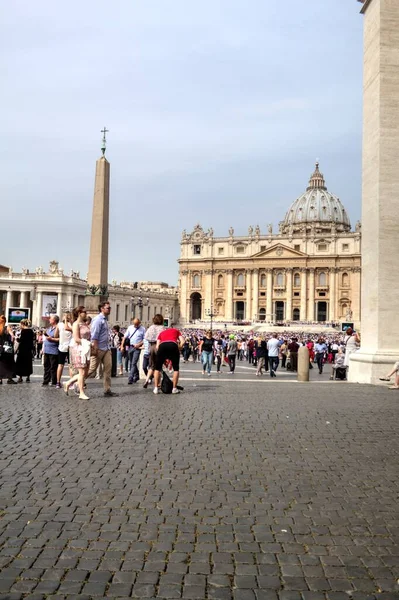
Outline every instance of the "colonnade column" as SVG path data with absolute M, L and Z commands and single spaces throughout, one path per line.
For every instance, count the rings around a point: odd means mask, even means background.
M 285 319 L 289 321 L 293 320 L 292 319 L 292 296 L 293 292 L 292 291 L 292 277 L 293 269 L 291 268 L 287 268 L 286 271 L 286 310 Z
M 307 269 L 305 268 L 301 268 L 301 284 L 300 311 L 300 317 L 301 321 L 306 321 L 306 315 L 307 293 Z
M 28 293 L 25 291 L 21 291 L 20 302 L 20 307 L 23 308 L 27 308 L 28 300 Z
M 8 319 L 8 311 L 11 306 L 12 308 L 12 291 L 10 290 L 7 291 L 6 300 L 6 319 Z
M 316 320 L 315 319 L 315 269 L 310 267 L 309 272 L 310 273 L 309 280 L 309 294 L 308 305 L 307 320 L 312 321 Z
M 245 317 L 247 321 L 252 321 L 252 272 L 249 268 L 246 272 L 246 313 Z
M 35 323 L 38 327 L 39 326 L 41 325 L 42 317 L 41 313 L 42 311 L 42 292 L 37 292 L 36 295 L 36 304 Z
M 273 293 L 273 270 L 270 268 L 266 269 L 267 277 L 267 288 L 266 295 L 267 293 L 266 302 L 266 321 L 273 321 L 272 299 Z
M 336 317 L 336 267 L 331 267 L 329 274 L 329 296 L 330 300 L 329 305 L 329 321 L 335 321 Z
M 233 270 L 229 269 L 226 272 L 227 277 L 226 280 L 226 304 L 225 317 L 227 321 L 233 321 Z
M 258 318 L 259 304 L 259 269 L 253 269 L 253 302 L 252 311 L 253 313 L 252 318 L 255 320 L 259 319 Z

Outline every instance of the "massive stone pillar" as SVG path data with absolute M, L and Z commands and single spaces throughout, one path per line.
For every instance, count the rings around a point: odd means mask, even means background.
M 274 321 L 272 304 L 273 290 L 273 270 L 270 268 L 266 269 L 267 277 L 266 300 L 266 321 L 269 322 Z
M 23 308 L 27 308 L 28 306 L 28 292 L 24 291 L 21 291 L 20 302 L 20 307 Z
M 315 269 L 310 267 L 309 272 L 309 288 L 308 309 L 307 318 L 310 322 L 315 320 Z
M 250 317 L 257 321 L 259 317 L 258 312 L 259 314 L 259 269 L 255 268 L 254 270 L 253 268 L 253 294 L 252 317 Z
M 233 270 L 229 269 L 226 272 L 226 304 L 225 317 L 227 321 L 233 321 Z
M 397 317 L 397 284 L 399 280 L 399 240 L 396 217 L 399 207 L 399 170 L 398 166 L 399 146 L 399 0 L 365 0 L 362 10 L 364 17 L 363 165 L 362 220 L 362 269 L 361 302 L 362 311 L 361 350 L 351 356 L 349 371 L 349 381 L 364 383 L 379 383 L 378 378 L 389 371 L 399 355 L 399 321 Z
M 250 269 L 246 271 L 246 315 L 245 317 L 247 321 L 252 321 L 252 272 Z
M 11 290 L 8 290 L 6 296 L 6 311 L 5 315 L 7 320 L 8 318 L 8 314 L 9 308 L 13 307 L 12 306 L 12 300 L 13 294 Z
M 213 284 L 212 280 L 213 272 L 210 268 L 204 271 L 205 280 L 203 288 L 205 290 L 204 309 L 204 317 L 206 318 L 208 312 L 210 315 L 210 311 L 213 310 L 213 300 L 212 296 L 213 290 Z
M 307 268 L 301 268 L 301 280 L 300 303 L 300 318 L 302 322 L 307 320 L 306 308 L 307 304 Z
M 292 285 L 293 281 L 292 278 L 293 268 L 287 268 L 286 271 L 286 314 L 285 316 L 286 320 L 291 321 L 293 316 L 292 305 L 292 298 L 293 294 Z
M 42 305 L 43 301 L 42 296 L 42 292 L 40 291 L 36 293 L 35 311 L 35 320 L 34 324 L 40 327 L 42 323 Z
M 87 289 L 86 307 L 89 313 L 98 313 L 98 303 L 108 298 L 108 257 L 109 235 L 109 200 L 110 178 L 110 164 L 105 157 L 105 141 L 106 127 L 103 131 L 104 134 L 102 150 L 103 156 L 96 161 L 96 167 L 93 206 L 90 250 Z

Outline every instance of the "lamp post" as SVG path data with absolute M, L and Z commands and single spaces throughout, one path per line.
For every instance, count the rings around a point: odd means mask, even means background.
M 218 315 L 218 312 L 216 308 L 215 310 L 211 304 L 211 306 L 210 308 L 205 310 L 205 314 L 209 317 L 210 317 L 211 323 L 211 332 L 213 329 L 213 318 Z

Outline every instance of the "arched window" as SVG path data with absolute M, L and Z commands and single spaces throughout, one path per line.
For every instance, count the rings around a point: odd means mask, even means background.
M 279 272 L 276 276 L 276 285 L 279 286 L 283 286 L 284 282 L 284 278 L 283 273 Z
M 245 274 L 241 273 L 237 275 L 237 286 L 242 287 L 245 285 L 245 280 L 244 275 Z
M 261 321 L 265 321 L 266 317 L 266 309 L 264 308 L 260 308 L 259 315 L 259 320 Z
M 299 273 L 295 273 L 294 276 L 294 287 L 300 287 L 300 275 Z
M 196 288 L 200 287 L 200 277 L 198 273 L 197 273 L 193 275 L 192 280 L 192 287 Z
M 260 287 L 265 288 L 267 284 L 267 279 L 265 274 L 263 272 L 260 277 Z
M 342 286 L 345 287 L 349 286 L 349 277 L 348 273 L 343 273 L 342 276 Z
M 224 281 L 223 275 L 219 273 L 217 281 L 218 287 L 223 287 Z
M 319 285 L 322 286 L 326 286 L 327 284 L 327 277 L 325 272 L 320 272 L 319 275 Z

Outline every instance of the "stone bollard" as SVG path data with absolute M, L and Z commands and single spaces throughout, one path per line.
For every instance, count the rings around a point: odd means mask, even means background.
M 305 346 L 299 347 L 298 354 L 297 379 L 301 382 L 309 382 L 309 349 Z

